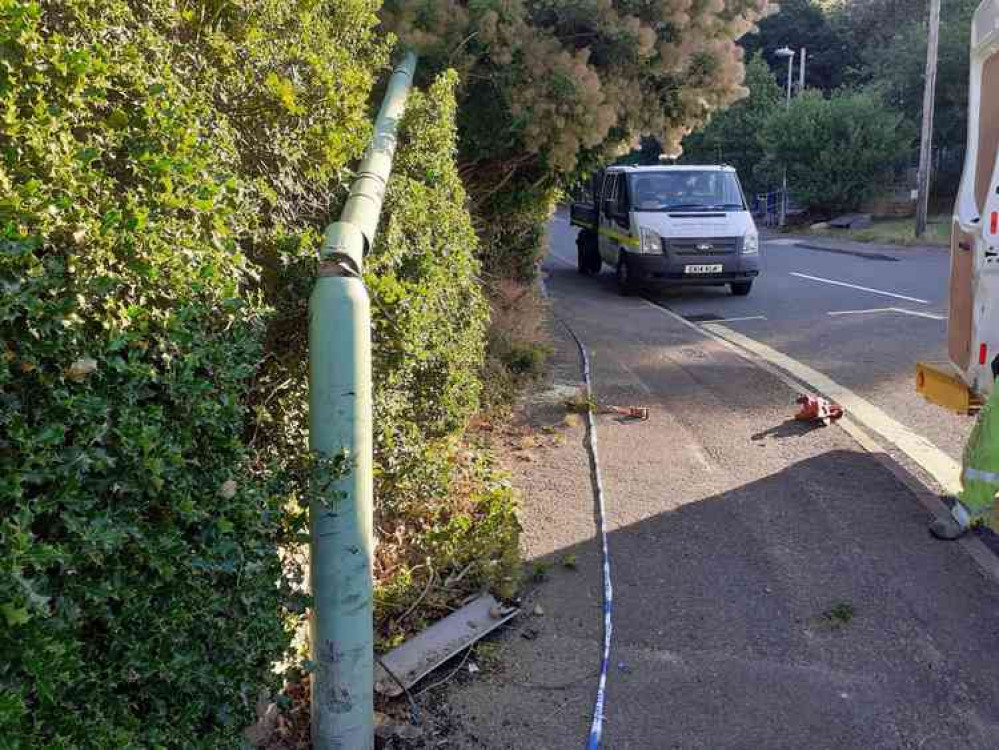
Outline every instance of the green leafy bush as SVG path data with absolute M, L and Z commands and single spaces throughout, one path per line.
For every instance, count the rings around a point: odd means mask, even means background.
M 224 747 L 237 745 L 260 688 L 276 687 L 271 664 L 285 653 L 305 603 L 296 592 L 301 575 L 288 552 L 303 530 L 302 477 L 306 475 L 306 307 L 322 228 L 338 211 L 354 162 L 367 142 L 373 89 L 386 68 L 390 39 L 374 34 L 376 5 L 364 0 L 0 0 L 0 487 L 0 745 L 7 747 Z M 478 281 L 477 245 L 455 165 L 455 77 L 446 75 L 411 101 L 381 233 L 366 276 L 374 301 L 380 590 L 408 602 L 414 565 L 426 560 L 443 574 L 465 571 L 451 598 L 480 585 L 508 585 L 517 559 L 513 493 L 481 451 L 473 461 L 460 436 L 479 403 L 487 309 Z
M 124 3 L 104 3 L 105 20 L 76 15 L 77 6 L 6 2 L 0 6 L 2 136 L 0 140 L 0 475 L 0 733 L 12 747 L 216 746 L 235 734 L 288 637 L 281 613 L 281 564 L 276 550 L 285 523 L 272 479 L 255 468 L 243 439 L 247 397 L 260 353 L 267 313 L 251 287 L 255 272 L 238 245 L 255 220 L 256 206 L 239 175 L 235 132 L 216 117 L 210 96 L 171 71 L 172 47 L 156 30 L 128 20 Z
M 479 279 L 478 241 L 465 206 L 466 196 L 454 162 L 456 143 L 455 74 L 440 76 L 426 92 L 412 92 L 400 133 L 400 147 L 386 201 L 381 232 L 369 259 L 366 278 L 374 309 L 376 501 L 377 522 L 381 532 L 376 568 L 381 629 L 386 638 L 399 634 L 391 615 L 413 602 L 423 589 L 412 574 L 415 567 L 429 566 L 443 577 L 466 572 L 447 597 L 433 597 L 425 603 L 453 604 L 455 598 L 484 586 L 508 592 L 516 575 L 518 531 L 512 489 L 497 474 L 485 453 L 472 451 L 458 439 L 480 404 L 488 308 Z
M 877 193 L 891 177 L 893 169 L 907 156 L 913 133 L 900 114 L 871 94 L 843 92 L 826 99 L 818 92 L 807 92 L 793 99 L 788 110 L 780 110 L 768 119 L 761 135 L 766 154 L 758 172 L 776 185 L 782 168 L 786 165 L 789 189 L 794 198 L 813 211 L 827 215 L 855 209 Z

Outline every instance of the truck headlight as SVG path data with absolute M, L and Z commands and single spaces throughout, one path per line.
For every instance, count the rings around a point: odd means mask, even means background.
M 759 251 L 759 235 L 755 232 L 745 234 L 742 249 L 742 254 L 757 254 Z
M 660 236 L 656 232 L 644 228 L 640 228 L 640 235 L 639 252 L 645 254 L 662 253 L 662 241 Z

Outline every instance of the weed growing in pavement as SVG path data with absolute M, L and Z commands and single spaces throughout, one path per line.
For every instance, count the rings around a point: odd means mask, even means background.
M 598 404 L 595 398 L 586 394 L 585 390 L 581 389 L 578 393 L 564 402 L 565 407 L 570 414 L 584 414 L 588 412 L 596 412 L 598 408 Z
M 549 562 L 542 560 L 537 560 L 532 563 L 531 571 L 532 570 L 531 578 L 536 583 L 540 583 L 546 581 L 552 566 Z
M 822 622 L 828 626 L 835 628 L 840 628 L 850 624 L 855 616 L 855 609 L 852 604 L 845 602 L 839 602 L 821 615 Z
M 502 648 L 501 644 L 493 640 L 481 641 L 474 646 L 474 658 L 481 670 L 485 672 L 495 672 L 499 670 L 502 665 Z

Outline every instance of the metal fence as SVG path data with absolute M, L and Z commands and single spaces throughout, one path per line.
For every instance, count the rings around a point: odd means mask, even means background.
M 764 227 L 775 227 L 779 225 L 780 215 L 780 208 L 783 190 L 773 191 L 754 195 L 750 202 L 750 211 Z

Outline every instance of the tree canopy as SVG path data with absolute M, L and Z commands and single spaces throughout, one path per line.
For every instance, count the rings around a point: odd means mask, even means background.
M 745 96 L 743 52 L 736 41 L 770 11 L 769 0 L 619 0 L 475 0 L 387 0 L 380 14 L 384 25 L 420 53 L 423 77 L 453 66 L 459 73 L 459 163 L 480 235 L 485 274 L 527 277 L 535 272 L 543 247 L 545 221 L 562 187 L 627 151 L 644 135 L 654 135 L 667 151 L 678 151 L 683 136 L 705 121 L 711 113 Z
M 534 159 L 553 171 L 570 172 L 579 164 L 581 153 L 632 144 L 643 134 L 656 135 L 668 150 L 678 148 L 681 137 L 715 110 L 744 96 L 742 50 L 735 42 L 766 14 L 769 0 L 709 0 L 697 3 L 662 0 L 647 2 L 497 0 L 463 3 L 452 0 L 389 1 L 382 12 L 386 25 L 421 52 L 429 72 L 446 65 L 455 66 L 466 82 L 463 92 L 463 160 Z
M 748 193 L 766 189 L 767 184 L 759 179 L 756 172 L 765 155 L 763 132 L 767 122 L 782 105 L 783 92 L 776 82 L 761 53 L 757 52 L 746 66 L 746 83 L 750 95 L 729 108 L 714 115 L 707 126 L 684 138 L 682 161 L 686 163 L 727 163 L 736 168 L 743 186 Z
M 762 67 L 749 66 L 745 84 L 750 90 L 750 98 L 715 116 L 684 140 L 685 158 L 724 160 L 737 165 L 744 182 L 762 191 L 776 187 L 774 172 L 757 168 L 766 152 L 769 160 L 788 144 L 777 129 L 760 128 L 762 102 L 771 96 L 775 84 L 783 89 L 787 74 L 787 61 L 773 54 L 785 44 L 794 50 L 793 91 L 797 97 L 801 47 L 807 48 L 805 89 L 831 97 L 843 97 L 850 92 L 864 92 L 891 112 L 898 113 L 899 142 L 906 144 L 909 152 L 900 155 L 894 147 L 883 155 L 882 161 L 895 163 L 898 168 L 916 166 L 916 141 L 910 137 L 921 121 L 927 38 L 927 3 L 922 0 L 860 0 L 849 3 L 824 2 L 820 0 L 789 0 L 780 4 L 780 11 L 762 20 L 740 43 L 751 54 L 769 64 L 769 76 Z M 957 187 L 966 135 L 967 118 L 970 21 L 979 0 L 959 0 L 945 8 L 941 20 L 935 102 L 933 144 L 936 156 L 933 184 L 936 193 L 944 196 Z M 781 136 L 782 145 L 764 142 L 767 133 Z M 797 198 L 798 186 L 792 182 L 791 191 Z
M 756 171 L 775 185 L 784 167 L 795 198 L 808 208 L 820 213 L 832 213 L 855 209 L 888 183 L 899 160 L 906 158 L 915 131 L 906 127 L 901 114 L 885 106 L 875 94 L 842 92 L 825 99 L 819 91 L 811 91 L 794 98 L 788 110 L 780 108 L 767 122 L 762 135 L 766 155 Z
M 778 12 L 761 21 L 757 29 L 745 36 L 741 43 L 749 56 L 760 52 L 770 65 L 776 77 L 783 84 L 787 74 L 787 60 L 774 55 L 777 49 L 788 45 L 795 53 L 794 85 L 798 82 L 797 67 L 800 61 L 800 49 L 806 47 L 806 86 L 829 92 L 843 84 L 860 62 L 860 51 L 851 35 L 843 14 L 835 10 L 829 10 L 814 0 L 782 0 Z

